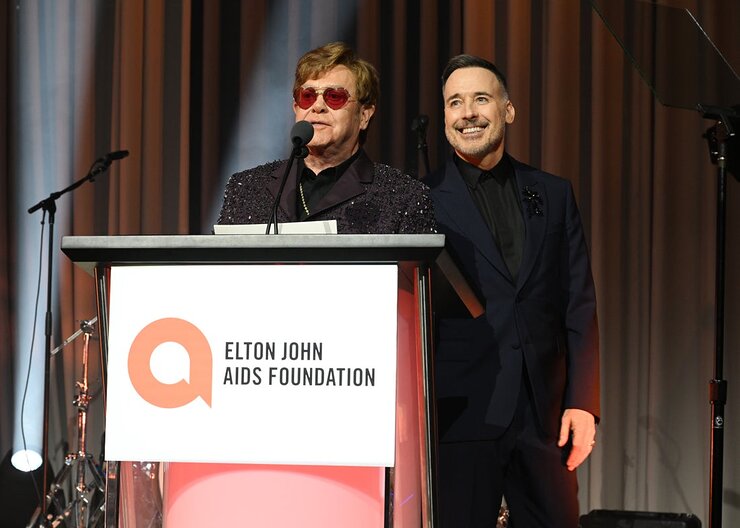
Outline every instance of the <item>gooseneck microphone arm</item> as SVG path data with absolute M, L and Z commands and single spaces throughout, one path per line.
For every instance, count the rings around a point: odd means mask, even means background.
M 282 177 L 280 185 L 273 204 L 270 218 L 267 224 L 265 234 L 270 234 L 273 226 L 272 234 L 279 234 L 278 229 L 277 212 L 286 182 L 292 166 L 296 158 L 304 158 L 308 155 L 308 150 L 306 146 L 312 139 L 314 132 L 313 125 L 306 121 L 297 121 L 291 129 L 291 136 L 292 150 Z
M 95 177 L 108 169 L 113 161 L 122 159 L 130 154 L 127 150 L 112 152 L 94 162 L 87 175 L 60 191 L 54 192 L 27 210 L 30 215 L 40 209 L 49 213 L 49 221 L 47 267 L 47 290 L 45 328 L 44 378 L 42 450 L 43 478 L 41 504 L 39 505 L 41 512 L 40 518 L 42 526 L 46 526 L 48 503 L 46 493 L 50 499 L 54 495 L 48 488 L 50 484 L 48 480 L 48 454 L 50 379 L 50 369 L 52 326 L 52 301 L 54 226 L 56 207 L 56 200 L 64 194 L 73 190 L 87 181 L 93 182 Z
M 96 176 L 106 171 L 114 161 L 122 159 L 129 155 L 129 151 L 125 150 L 112 152 L 96 160 L 92 165 L 87 175 L 60 191 L 52 192 L 47 199 L 45 198 L 27 210 L 30 215 L 39 209 L 43 209 L 50 212 L 50 219 L 55 207 L 53 204 L 62 195 L 75 189 L 88 181 L 93 182 Z

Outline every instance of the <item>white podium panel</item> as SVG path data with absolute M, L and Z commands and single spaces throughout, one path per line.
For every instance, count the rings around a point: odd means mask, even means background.
M 107 460 L 151 460 L 189 462 L 369 466 L 394 466 L 398 266 L 388 264 L 290 265 L 224 265 L 112 266 L 110 274 L 110 313 L 106 439 Z

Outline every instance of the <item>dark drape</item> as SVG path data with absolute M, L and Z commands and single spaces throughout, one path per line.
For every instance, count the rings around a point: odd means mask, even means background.
M 45 128 L 45 122 L 26 118 L 29 107 L 49 105 L 29 86 L 20 84 L 18 61 L 47 56 L 36 62 L 40 80 L 50 61 L 69 65 L 69 73 L 51 93 L 66 93 L 48 112 L 71 106 L 74 122 L 66 135 L 55 135 L 53 152 L 39 148 L 21 155 L 69 159 L 55 184 L 61 187 L 83 176 L 93 158 L 123 147 L 132 155 L 112 167 L 108 175 L 76 191 L 65 204 L 58 235 L 208 233 L 215 218 L 226 178 L 234 171 L 284 156 L 291 119 L 290 89 L 295 61 L 306 50 L 332 40 L 345 40 L 380 71 L 382 94 L 366 147 L 373 159 L 418 173 L 416 139 L 409 127 L 417 114 L 429 115 L 428 145 L 433 167 L 446 157 L 439 76 L 448 57 L 461 52 L 480 54 L 505 70 L 517 116 L 507 132 L 511 155 L 573 181 L 588 236 L 598 294 L 602 349 L 603 417 L 594 454 L 580 472 L 582 511 L 598 507 L 693 512 L 706 521 L 710 415 L 706 384 L 713 376 L 715 297 L 716 167 L 711 164 L 702 133 L 712 123 L 693 111 L 661 106 L 588 2 L 576 0 L 305 0 L 281 1 L 190 0 L 6 1 L 0 10 L 0 204 L 0 452 L 11 448 L 13 403 L 15 336 L 30 329 L 17 327 L 19 298 L 30 295 L 13 283 L 13 270 L 37 267 L 17 250 L 20 233 L 17 218 L 31 203 L 16 203 L 19 182 L 34 175 L 23 172 L 18 141 L 29 127 Z M 725 524 L 740 524 L 740 402 L 735 395 L 740 378 L 740 276 L 740 183 L 731 178 L 728 191 L 725 377 L 730 383 L 725 446 Z M 92 279 L 58 254 L 55 335 L 58 341 L 72 333 L 96 309 Z M 689 8 L 736 71 L 740 71 L 740 5 L 732 0 L 677 0 L 669 4 Z M 60 462 L 66 439 L 75 440 L 71 395 L 80 369 L 78 343 L 55 364 L 52 413 L 53 459 Z M 49 45 L 42 16 L 54 5 L 55 22 L 71 36 Z M 98 439 L 103 425 L 99 406 L 91 425 Z M 36 201 L 55 189 L 42 181 L 36 187 Z M 635 28 L 631 38 L 651 40 L 650 28 Z M 21 23 L 36 27 L 39 33 L 16 32 Z

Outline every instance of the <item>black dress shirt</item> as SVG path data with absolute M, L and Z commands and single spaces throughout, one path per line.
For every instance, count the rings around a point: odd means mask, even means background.
M 362 149 L 358 149 L 351 157 L 334 167 L 330 167 L 323 170 L 317 175 L 301 161 L 301 175 L 299 181 L 298 195 L 296 202 L 298 219 L 302 221 L 308 217 L 310 213 L 314 211 L 322 198 L 330 191 L 333 186 L 341 177 L 346 170 L 359 155 Z
M 525 230 L 520 201 L 517 193 L 514 169 L 508 155 L 504 154 L 499 163 L 489 171 L 484 171 L 455 155 L 454 160 L 464 180 L 479 211 L 490 229 L 514 282 L 517 280 L 522 255 Z

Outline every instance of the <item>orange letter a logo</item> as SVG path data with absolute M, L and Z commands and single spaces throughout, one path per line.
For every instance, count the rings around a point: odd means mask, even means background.
M 128 370 L 131 381 L 135 389 L 142 398 L 153 405 L 164 408 L 174 408 L 184 406 L 199 396 L 210 406 L 212 394 L 212 352 L 205 336 L 195 325 L 182 319 L 174 318 L 164 318 L 152 322 L 142 329 L 131 345 L 128 360 Z M 151 370 L 150 363 L 153 352 L 158 346 L 168 342 L 181 344 L 187 352 L 190 360 L 190 382 L 181 380 L 173 384 L 165 384 L 156 379 Z

